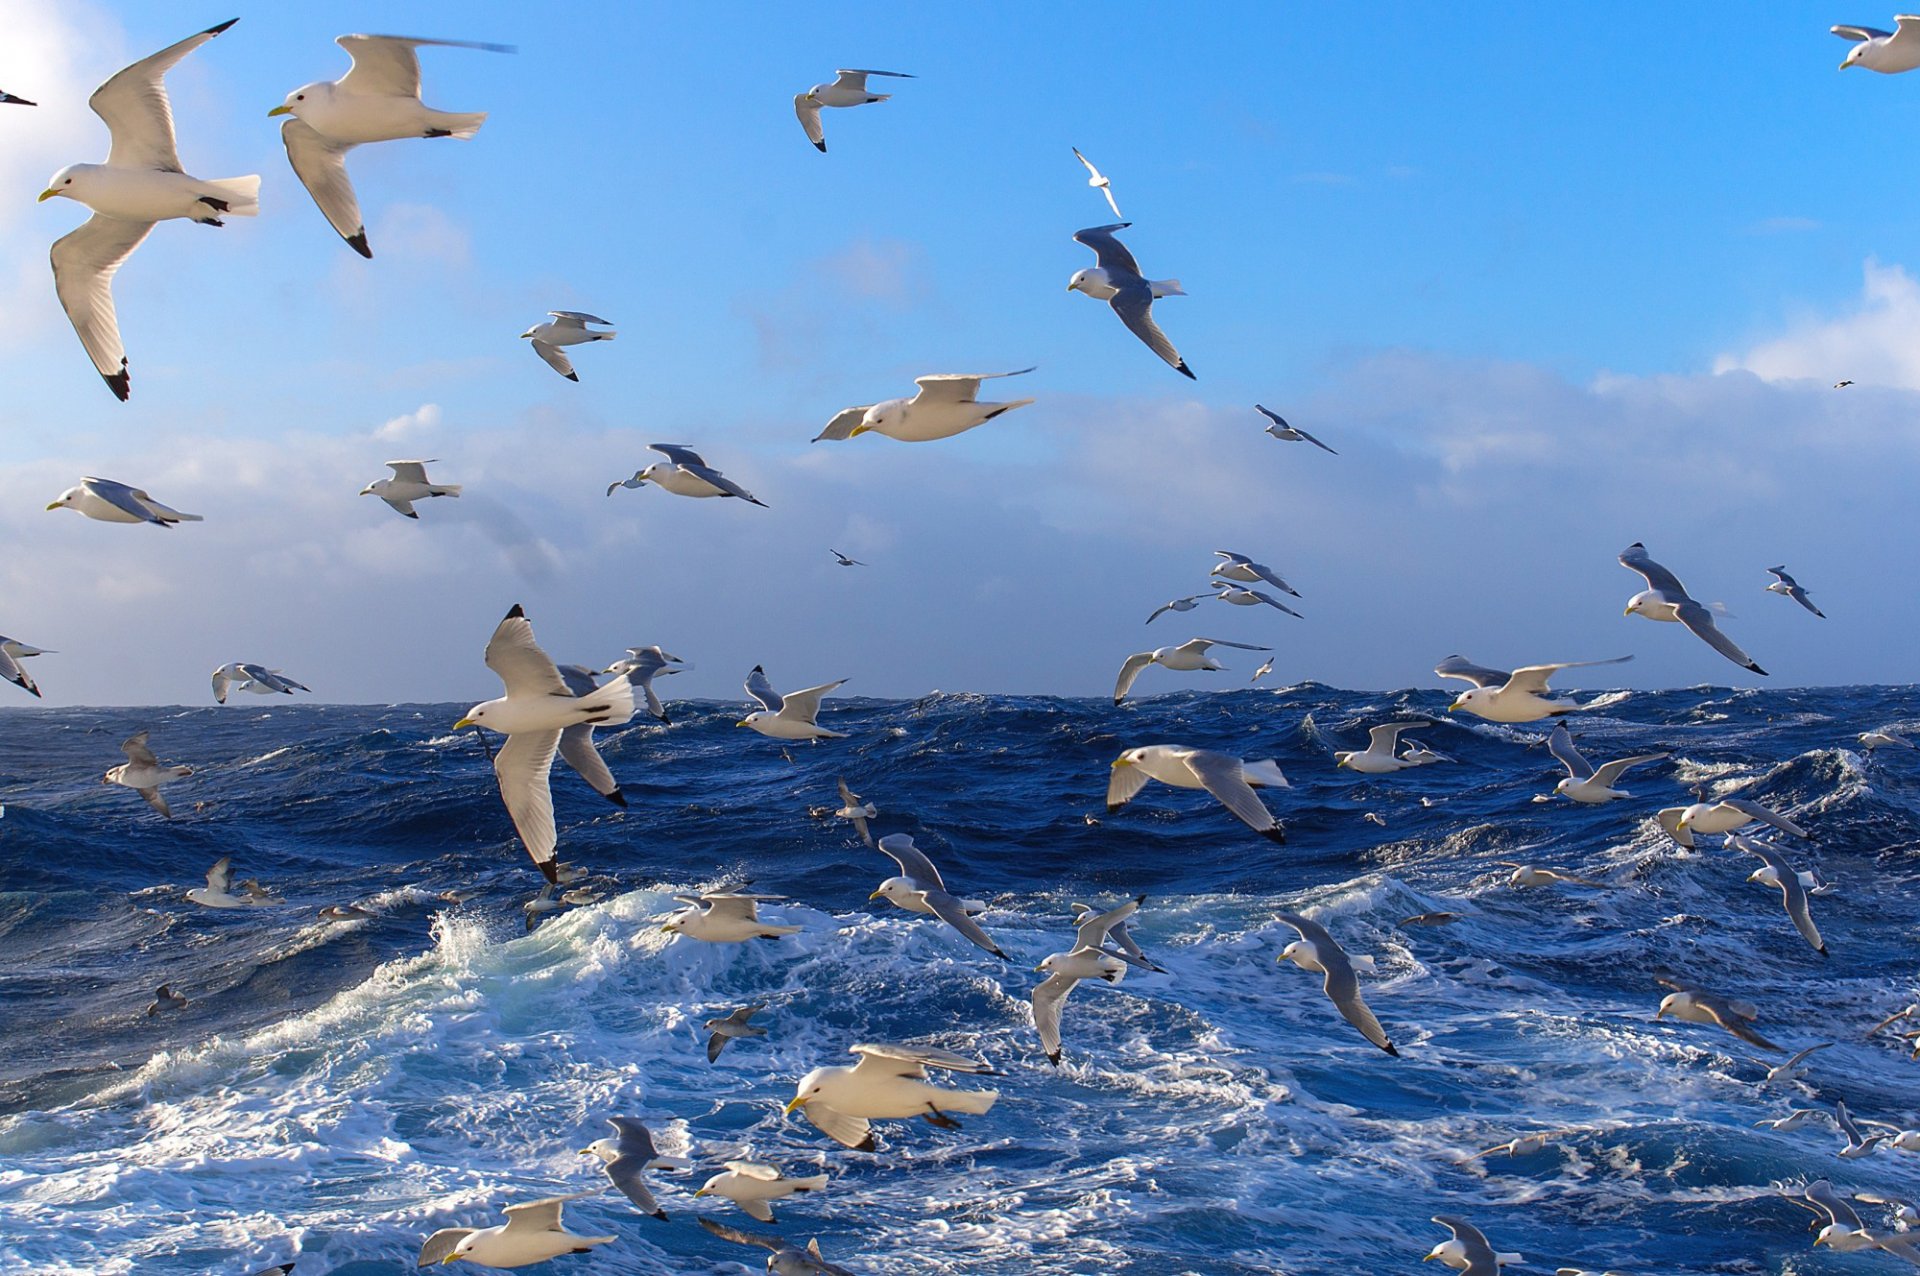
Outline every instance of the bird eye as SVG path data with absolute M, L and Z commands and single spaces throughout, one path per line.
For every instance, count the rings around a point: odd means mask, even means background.
M 296 101 L 304 101 L 304 94 L 298 94 L 294 97 Z

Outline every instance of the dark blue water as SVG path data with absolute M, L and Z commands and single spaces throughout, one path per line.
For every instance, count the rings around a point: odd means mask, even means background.
M 1902 688 L 1625 693 L 1577 723 L 1593 759 L 1670 748 L 1676 759 L 1629 775 L 1633 799 L 1598 808 L 1537 801 L 1561 774 L 1531 729 L 1448 723 L 1416 733 L 1458 761 L 1373 779 L 1334 769 L 1326 750 L 1398 710 L 1439 713 L 1447 693 L 1358 694 L 1306 686 L 1129 703 L 941 694 L 915 702 L 828 702 L 843 741 L 785 747 L 734 727 L 738 705 L 679 705 L 676 726 L 635 725 L 602 737 L 631 805 L 619 812 L 562 769 L 554 780 L 564 859 L 588 868 L 598 900 L 525 931 L 521 906 L 538 888 L 473 736 L 446 732 L 461 707 L 6 711 L 0 742 L 0 1272 L 238 1273 L 297 1256 L 304 1274 L 403 1272 L 434 1227 L 493 1223 L 500 1205 L 606 1183 L 578 1153 L 612 1113 L 641 1116 L 692 1170 L 654 1175 L 671 1222 L 644 1219 L 612 1192 L 568 1206 L 574 1230 L 620 1238 L 553 1271 L 683 1274 L 764 1261 L 693 1226 L 696 1211 L 769 1231 L 695 1189 L 728 1158 L 833 1176 L 827 1191 L 785 1203 L 779 1228 L 860 1272 L 1408 1272 L 1443 1234 L 1427 1217 L 1461 1213 L 1534 1266 L 1658 1273 L 1898 1271 L 1892 1256 L 1813 1254 L 1804 1214 L 1773 1196 L 1771 1184 L 1830 1176 L 1841 1188 L 1920 1196 L 1920 1158 L 1896 1150 L 1843 1162 L 1830 1126 L 1775 1135 L 1751 1122 L 1814 1102 L 1909 1126 L 1920 1120 L 1920 1067 L 1877 1019 L 1916 998 L 1920 755 L 1859 747 L 1859 731 L 1920 721 L 1920 692 Z M 893 1123 L 876 1155 L 846 1152 L 780 1109 L 799 1075 L 871 1040 L 925 1039 L 988 1058 L 1001 1101 L 958 1133 Z M 1792 931 L 1775 892 L 1744 880 L 1758 862 L 1712 845 L 1681 854 L 1648 819 L 1698 781 L 1775 806 L 1815 834 L 1782 846 L 1841 887 L 1813 904 L 1833 956 L 1822 960 Z M 1040 1056 L 1025 1005 L 1040 958 L 1070 946 L 1069 901 L 1149 895 L 1134 932 L 1171 972 L 1077 990 L 1066 1006 L 1064 1067 Z M 1110 761 L 1124 748 L 1162 741 L 1277 759 L 1295 786 L 1267 797 L 1288 828 L 1285 847 L 1253 835 L 1205 795 L 1152 786 L 1117 815 L 1103 809 Z M 1017 961 L 1006 967 L 936 922 L 866 899 L 892 866 L 829 816 L 839 775 L 880 808 L 876 832 L 911 832 Z M 1362 984 L 1404 1057 L 1388 1059 L 1340 1020 L 1309 973 L 1279 964 L 1282 910 L 1308 911 L 1379 970 Z M 1791 1048 L 1831 1040 L 1804 1084 L 1763 1086 L 1761 1053 L 1714 1029 L 1652 1021 L 1669 970 L 1760 1004 L 1762 1031 Z M 742 881 L 792 899 L 767 913 L 805 931 L 780 942 L 707 946 L 659 931 L 674 892 Z M 171 823 L 99 777 L 143 727 L 162 760 L 198 770 L 170 789 Z M 281 907 L 215 912 L 181 899 L 219 856 L 281 892 Z M 771 1034 L 706 1063 L 701 1021 L 751 998 Z M 1611 889 L 1514 890 L 1494 861 L 1522 860 L 1609 882 Z M 1466 1153 L 1539 1128 L 1571 1132 L 1530 1157 L 1464 1161 Z M 182 1012 L 143 1014 L 162 980 L 192 998 Z M 1403 929 L 1400 918 L 1439 909 L 1460 914 L 1452 926 Z M 374 917 L 326 924 L 316 910 L 357 901 Z

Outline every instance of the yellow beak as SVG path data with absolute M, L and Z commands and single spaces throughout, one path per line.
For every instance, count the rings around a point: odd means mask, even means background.
M 472 719 L 464 717 L 452 725 L 452 730 L 459 730 L 467 727 L 473 725 Z
M 861 434 L 869 431 L 870 427 L 859 425 L 851 429 L 849 437 L 856 437 Z
M 42 202 L 59 194 L 56 189 L 50 188 L 43 191 L 37 198 L 37 202 Z
M 736 722 L 735 727 L 746 727 L 750 725 L 747 721 L 743 720 Z
M 449 1254 L 441 1260 L 441 1265 L 446 1265 L 459 1260 L 461 1256 L 457 1254 Z
M 268 118 L 292 114 L 292 109 L 284 104 L 271 109 L 268 113 Z
M 693 1194 L 695 1198 L 701 1197 L 710 1194 L 711 1189 L 703 1186 Z
M 875 889 L 868 897 L 869 901 L 882 897 L 884 893 L 882 890 Z
M 790 1115 L 798 1109 L 805 1106 L 809 1101 L 808 1096 L 797 1096 L 785 1105 L 784 1112 L 786 1115 Z
M 1445 712 L 1450 713 L 1454 712 L 1458 708 L 1457 704 L 1448 706 Z
M 1116 769 L 1132 765 L 1132 764 L 1125 756 L 1117 759 L 1111 764 L 1112 769 Z
M 47 504 L 46 509 L 50 511 L 59 509 L 63 507 L 61 502 L 55 502 Z

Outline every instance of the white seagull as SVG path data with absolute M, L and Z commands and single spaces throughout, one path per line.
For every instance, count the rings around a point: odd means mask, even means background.
M 185 766 L 161 766 L 148 743 L 150 732 L 143 730 L 124 741 L 120 748 L 129 760 L 106 771 L 101 782 L 131 788 L 164 818 L 171 818 L 171 810 L 159 790 L 162 785 L 193 774 L 192 768 Z
M 1779 889 L 1787 914 L 1801 937 L 1823 957 L 1829 956 L 1829 950 L 1811 915 L 1809 893 L 1801 877 L 1775 849 L 1765 844 L 1731 834 L 1727 839 L 1727 845 L 1762 860 L 1762 867 L 1749 874 L 1748 881 Z
M 1082 914 L 1077 922 L 1076 940 L 1070 951 L 1050 954 L 1035 969 L 1048 976 L 1029 995 L 1036 1032 L 1049 1062 L 1058 1067 L 1062 1052 L 1060 1028 L 1063 1002 L 1081 980 L 1093 978 L 1112 984 L 1119 983 L 1134 960 L 1122 951 L 1107 949 L 1109 932 L 1136 912 L 1145 897 L 1138 897 L 1105 912 Z
M 1596 769 L 1578 751 L 1564 722 L 1557 722 L 1548 742 L 1549 752 L 1567 769 L 1568 775 L 1556 784 L 1554 792 L 1580 803 L 1598 805 L 1632 795 L 1615 787 L 1623 773 L 1632 767 L 1670 757 L 1666 752 L 1632 756 L 1607 762 Z
M 777 939 L 803 931 L 800 925 L 776 925 L 761 920 L 757 911 L 760 903 L 778 901 L 786 897 L 777 895 L 716 891 L 697 895 L 677 895 L 672 898 L 687 906 L 670 915 L 661 927 L 662 931 L 709 943 L 738 943 L 753 939 Z
M 522 339 L 530 339 L 535 353 L 559 374 L 571 381 L 578 382 L 579 378 L 570 360 L 561 347 L 616 339 L 617 332 L 588 329 L 587 324 L 605 325 L 612 322 L 583 312 L 569 311 L 549 311 L 550 320 L 536 325 L 520 335 Z
M 1254 409 L 1271 421 L 1264 432 L 1276 439 L 1284 441 L 1303 441 L 1308 442 L 1335 455 L 1339 455 L 1336 451 L 1306 431 L 1290 424 L 1282 417 L 1261 405 L 1256 404 Z
M 611 1117 L 606 1122 L 615 1132 L 615 1137 L 598 1139 L 579 1151 L 581 1155 L 592 1155 L 600 1160 L 610 1181 L 643 1213 L 664 1222 L 667 1217 L 644 1180 L 644 1171 L 661 1162 L 650 1131 L 637 1118 Z
M 127 524 L 149 523 L 165 528 L 181 522 L 203 521 L 202 516 L 175 510 L 153 499 L 143 490 L 109 479 L 87 476 L 78 485 L 68 489 L 46 507 L 48 511 L 70 508 L 93 520 Z
M 1131 332 L 1174 369 L 1192 380 L 1195 375 L 1151 316 L 1152 302 L 1162 296 L 1186 296 L 1178 280 L 1147 281 L 1131 252 L 1114 237 L 1114 232 L 1131 226 L 1126 222 L 1085 229 L 1075 232 L 1072 238 L 1095 251 L 1097 266 L 1077 271 L 1066 288 L 1107 302 Z
M 1174 599 L 1154 610 L 1145 623 L 1150 624 L 1161 615 L 1170 611 L 1177 612 L 1185 612 L 1193 610 L 1200 600 L 1216 597 L 1216 594 L 1198 594 Z
M 959 898 L 948 891 L 938 870 L 907 834 L 893 834 L 879 839 L 876 847 L 898 865 L 900 873 L 883 881 L 869 896 L 869 900 L 884 898 L 906 910 L 938 917 L 978 947 L 1004 960 L 1012 960 L 969 914 L 984 910 L 973 906 L 976 902 Z
M 419 519 L 412 502 L 433 497 L 459 497 L 463 486 L 455 484 L 446 485 L 433 483 L 426 474 L 425 465 L 437 463 L 430 460 L 397 460 L 384 463 L 393 471 L 393 477 L 378 479 L 361 490 L 360 495 L 376 495 L 398 513 L 408 518 Z
M 1623 614 L 1637 614 L 1654 621 L 1680 623 L 1730 661 L 1762 676 L 1767 673 L 1716 626 L 1710 610 L 1689 595 L 1676 575 L 1650 558 L 1643 544 L 1636 542 L 1618 555 L 1619 562 L 1643 577 L 1648 587 L 1630 599 Z
M 1249 584 L 1267 583 L 1287 594 L 1297 598 L 1302 596 L 1270 567 L 1235 551 L 1215 550 L 1214 555 L 1223 560 L 1212 567 L 1209 574 L 1227 580 Z
M 599 672 L 603 674 L 618 674 L 623 676 L 643 694 L 648 712 L 663 724 L 671 725 L 671 720 L 652 685 L 653 678 L 683 672 L 688 667 L 685 662 L 656 645 L 642 648 L 629 648 L 626 655 Z
M 785 740 L 846 739 L 844 734 L 819 727 L 816 720 L 823 697 L 845 683 L 844 679 L 782 695 L 772 688 L 761 666 L 755 665 L 745 684 L 746 692 L 763 707 L 735 723 L 771 738 Z
M 1363 774 L 1387 774 L 1418 766 L 1424 763 L 1396 755 L 1399 737 L 1404 732 L 1417 726 L 1431 725 L 1426 719 L 1415 719 L 1382 724 L 1370 729 L 1368 745 L 1364 751 L 1337 751 L 1334 756 L 1338 768 L 1350 769 Z
M 795 96 L 794 105 L 797 117 L 810 141 L 822 154 L 827 150 L 820 114 L 822 108 L 854 107 L 889 100 L 891 94 L 877 94 L 868 90 L 866 82 L 868 76 L 880 76 L 890 78 L 917 78 L 910 74 L 868 69 L 838 69 L 834 82 L 815 85 L 806 92 Z
M 1183 789 L 1204 789 L 1221 802 L 1235 817 L 1274 842 L 1285 842 L 1284 829 L 1254 791 L 1259 787 L 1291 787 L 1277 763 L 1271 759 L 1249 762 L 1218 752 L 1175 745 L 1160 744 L 1127 749 L 1112 763 L 1107 799 L 1108 814 L 1114 813 L 1133 799 L 1150 778 Z
M 286 676 L 280 670 L 272 670 L 253 662 L 234 661 L 219 667 L 211 674 L 211 686 L 217 703 L 225 705 L 230 689 L 263 695 L 272 694 L 292 695 L 295 691 L 310 692 L 309 688 Z
M 1516 725 L 1593 707 L 1571 701 L 1546 698 L 1547 684 L 1552 675 L 1563 669 L 1610 665 L 1632 660 L 1632 655 L 1604 660 L 1559 663 L 1525 667 L 1508 672 L 1475 665 L 1458 654 L 1441 661 L 1433 671 L 1440 677 L 1468 681 L 1474 686 L 1458 695 L 1446 712 L 1464 710 L 1489 721 Z
M 1122 701 L 1141 672 L 1150 665 L 1156 664 L 1173 671 L 1221 671 L 1226 668 L 1208 654 L 1210 647 L 1221 646 L 1243 650 L 1269 652 L 1273 648 L 1216 639 L 1196 638 L 1175 646 L 1162 647 L 1148 652 L 1135 653 L 1127 658 L 1119 674 L 1114 693 L 1114 703 Z
M 801 1110 L 817 1128 L 844 1146 L 870 1152 L 875 1146 L 869 1126 L 870 1120 L 921 1118 L 941 1129 L 959 1129 L 949 1112 L 985 1114 L 999 1097 L 996 1090 L 964 1091 L 928 1084 L 928 1069 L 991 1075 L 993 1070 L 982 1061 L 934 1047 L 888 1044 L 856 1044 L 849 1049 L 860 1058 L 854 1066 L 816 1068 L 798 1081 L 795 1097 L 784 1106 L 787 1115 Z
M 511 1268 L 535 1264 L 569 1253 L 588 1253 L 593 1247 L 614 1242 L 617 1236 L 588 1236 L 568 1232 L 561 1217 L 564 1203 L 598 1194 L 576 1193 L 538 1200 L 504 1209 L 505 1224 L 483 1229 L 451 1228 L 436 1230 L 423 1244 L 416 1266 L 425 1267 L 465 1260 L 484 1267 Z
M 696 1198 L 711 1195 L 721 1196 L 731 1200 L 750 1216 L 764 1223 L 773 1223 L 775 1219 L 771 1203 L 795 1194 L 823 1190 L 830 1180 L 826 1174 L 802 1177 L 786 1177 L 775 1167 L 747 1161 L 729 1161 L 724 1163 L 725 1173 L 712 1176 L 693 1194 Z
M 1233 585 L 1221 581 L 1216 583 L 1216 591 L 1213 596 L 1221 601 L 1237 606 L 1248 606 L 1267 605 L 1294 617 L 1304 619 L 1302 615 L 1266 592 Z
M 1296 914 L 1278 913 L 1276 919 L 1297 931 L 1300 938 L 1286 946 L 1277 958 L 1281 962 L 1291 961 L 1307 971 L 1324 974 L 1324 992 L 1345 1019 L 1371 1043 L 1391 1055 L 1398 1058 L 1399 1052 L 1361 995 L 1356 970 L 1372 971 L 1373 963 L 1369 955 L 1354 960 L 1318 922 Z
M 1920 15 L 1895 15 L 1896 31 L 1890 32 L 1876 28 L 1839 23 L 1830 27 L 1831 34 L 1856 42 L 1838 68 L 1844 70 L 1856 65 L 1885 74 L 1901 73 L 1920 66 Z
M 1089 175 L 1087 185 L 1098 190 L 1105 198 L 1116 219 L 1123 218 L 1111 189 L 1110 179 L 1105 175 L 1082 153 L 1075 147 L 1071 147 L 1076 158 L 1085 168 Z
M 840 410 L 812 441 L 840 441 L 871 431 L 902 442 L 925 442 L 948 438 L 975 428 L 1007 412 L 1035 402 L 1032 396 L 1007 402 L 979 402 L 976 396 L 985 380 L 1022 375 L 1036 370 L 1031 367 L 1002 373 L 984 374 L 933 374 L 917 378 L 918 392 L 910 398 L 896 398 L 869 405 L 857 405 Z
M 703 460 L 700 454 L 683 444 L 657 443 L 648 447 L 668 458 L 636 472 L 631 478 L 610 484 L 606 490 L 609 497 L 620 487 L 637 489 L 649 481 L 673 494 L 694 498 L 739 498 L 766 509 L 765 503 Z
M 1794 837 L 1809 838 L 1809 834 L 1791 819 L 1750 800 L 1729 797 L 1713 802 L 1705 801 L 1706 791 L 1703 785 L 1695 788 L 1696 801 L 1689 806 L 1664 808 L 1656 812 L 1656 821 L 1681 846 L 1692 848 L 1696 835 L 1732 833 L 1756 821 L 1767 824 Z
M 1788 597 L 1800 604 L 1804 608 L 1820 618 L 1825 619 L 1824 613 L 1810 601 L 1808 593 L 1794 578 L 1785 571 L 1784 564 L 1766 569 L 1777 579 L 1765 587 L 1767 591 Z

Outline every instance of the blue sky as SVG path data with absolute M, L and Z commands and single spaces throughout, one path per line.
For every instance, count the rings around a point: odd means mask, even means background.
M 1629 680 L 1648 686 L 1752 680 L 1674 627 L 1619 616 L 1637 582 L 1612 555 L 1641 538 L 1702 596 L 1730 603 L 1733 633 L 1783 683 L 1910 681 L 1911 591 L 1880 588 L 1911 570 L 1920 294 L 1909 274 L 1916 171 L 1895 161 L 1920 79 L 1839 71 L 1832 20 L 1890 24 L 1890 16 L 1793 5 L 1638 6 L 1549 14 L 1535 6 L 1403 7 L 1225 4 L 1194 11 L 1013 6 L 538 6 L 477 3 L 184 10 L 0 0 L 0 85 L 44 104 L 1 115 L 0 295 L 13 319 L 0 358 L 0 424 L 13 446 L 0 486 L 0 631 L 61 651 L 35 666 L 51 702 L 200 702 L 212 666 L 237 657 L 285 667 L 329 700 L 476 699 L 492 693 L 477 654 L 498 614 L 520 600 L 561 659 L 606 660 L 630 643 L 659 642 L 695 663 L 680 692 L 730 696 L 756 661 L 785 686 L 851 676 L 848 692 L 1104 691 L 1127 652 L 1202 634 L 1277 645 L 1279 680 L 1404 687 L 1453 650 L 1500 665 L 1636 652 Z M 44 253 L 84 212 L 31 200 L 57 166 L 103 157 L 107 134 L 83 98 L 116 67 L 236 12 L 242 21 L 170 77 L 184 164 L 201 177 L 262 173 L 263 216 L 216 230 L 169 222 L 125 266 L 115 287 L 135 395 L 122 406 L 98 382 L 54 301 Z M 493 113 L 477 139 L 363 147 L 350 160 L 377 257 L 361 262 L 333 236 L 289 170 L 268 110 L 295 86 L 345 71 L 336 33 L 391 31 L 513 43 L 518 54 L 426 50 L 428 103 Z M 836 409 L 908 391 L 914 375 L 1025 368 L 1034 405 L 947 444 L 807 443 Z M 1188 286 L 1157 313 L 1200 379 L 1185 383 L 1064 281 L 1091 258 L 1069 235 L 1109 217 L 1067 149 L 1077 144 L 1111 175 L 1144 269 Z M 1282 568 L 1305 596 L 1306 622 L 1211 609 L 1140 626 L 1152 606 L 1203 587 L 1212 548 L 1237 548 Z M 606 489 L 661 439 L 693 443 L 773 509 Z M 83 472 L 129 480 L 209 521 L 170 532 L 92 524 L 41 507 Z M 845 63 L 915 72 L 886 105 L 827 113 L 828 155 L 805 144 L 789 99 Z M 431 455 L 469 494 L 407 524 L 357 490 L 398 455 Z M 617 319 L 620 339 L 579 354 L 580 385 L 557 379 L 515 338 L 553 306 Z M 1341 449 L 1339 458 L 1262 438 L 1251 403 L 1272 405 Z M 1834 618 L 1825 624 L 1758 590 L 1784 559 Z M 833 568 L 829 545 L 872 562 L 866 571 Z

